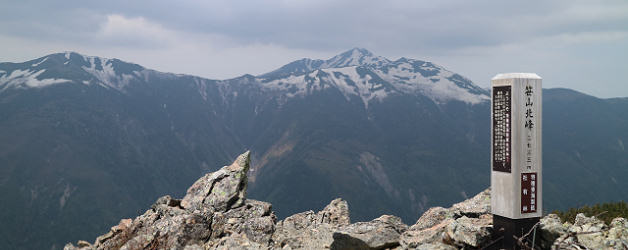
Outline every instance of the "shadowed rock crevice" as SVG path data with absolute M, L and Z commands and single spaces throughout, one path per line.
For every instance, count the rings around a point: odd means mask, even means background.
M 67 244 L 65 250 L 83 249 L 264 249 L 479 249 L 490 244 L 493 231 L 490 210 L 490 190 L 486 190 L 465 201 L 455 204 L 450 208 L 435 207 L 428 210 L 411 226 L 405 225 L 398 216 L 383 215 L 371 221 L 351 223 L 348 203 L 341 199 L 332 200 L 323 210 L 316 212 L 310 210 L 292 215 L 278 222 L 270 203 L 245 198 L 247 186 L 247 174 L 250 163 L 250 153 L 246 152 L 238 157 L 232 164 L 202 177 L 191 186 L 182 200 L 174 199 L 168 195 L 161 197 L 143 214 L 134 219 L 123 219 L 107 233 L 98 237 L 94 243 L 79 241 L 77 245 Z M 628 246 L 628 220 L 617 217 L 609 226 L 594 217 L 589 217 L 579 214 L 574 224 L 562 223 L 556 215 L 551 214 L 541 219 L 538 229 L 538 247 L 545 249 L 624 249 Z

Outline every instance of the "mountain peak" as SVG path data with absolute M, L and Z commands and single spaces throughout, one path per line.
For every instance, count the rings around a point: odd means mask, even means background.
M 374 54 L 368 50 L 364 48 L 355 47 L 351 49 L 344 52 L 338 55 L 352 55 L 369 56 L 374 56 Z
M 118 59 L 110 59 L 102 57 L 81 55 L 80 53 L 69 51 L 56 53 L 21 63 L 0 63 L 0 92 L 10 88 L 36 88 L 48 86 L 60 83 L 80 83 L 88 85 L 92 83 L 108 88 L 113 88 L 121 91 L 131 81 L 135 79 L 139 79 L 144 68 L 139 65 L 122 61 Z
M 364 66 L 379 67 L 391 62 L 391 61 L 383 57 L 375 55 L 367 49 L 355 47 L 339 54 L 327 60 L 304 58 L 287 64 L 276 70 L 259 76 L 259 77 L 268 79 L 273 78 L 285 77 L 291 75 L 302 75 L 316 70 L 330 68 L 340 68 L 354 66 Z
M 356 47 L 333 57 L 326 61 L 323 68 L 337 68 L 353 66 L 380 66 L 386 63 L 390 63 L 390 60 L 380 56 L 375 55 L 366 49 Z

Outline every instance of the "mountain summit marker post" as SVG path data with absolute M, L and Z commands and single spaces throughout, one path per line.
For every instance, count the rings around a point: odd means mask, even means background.
M 503 237 L 497 247 L 507 249 L 521 249 L 516 239 L 526 234 L 539 220 L 542 214 L 542 88 L 542 78 L 533 73 L 508 73 L 496 75 L 491 81 L 492 88 L 491 109 L 491 205 L 493 217 L 493 228 L 498 237 Z

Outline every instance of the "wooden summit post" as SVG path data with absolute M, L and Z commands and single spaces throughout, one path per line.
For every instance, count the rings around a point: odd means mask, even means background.
M 542 93 L 542 78 L 533 73 L 508 73 L 499 74 L 492 78 L 491 120 L 491 206 L 493 217 L 493 225 L 496 236 L 503 237 L 495 247 L 507 249 L 520 249 L 516 239 L 521 237 L 529 231 L 539 220 L 542 215 Z M 528 239 L 533 240 L 531 234 Z

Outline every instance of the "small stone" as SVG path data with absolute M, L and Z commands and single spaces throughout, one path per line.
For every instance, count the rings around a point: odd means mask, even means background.
M 79 240 L 77 243 L 77 245 L 79 248 L 92 247 L 92 244 L 88 242 L 83 240 Z

